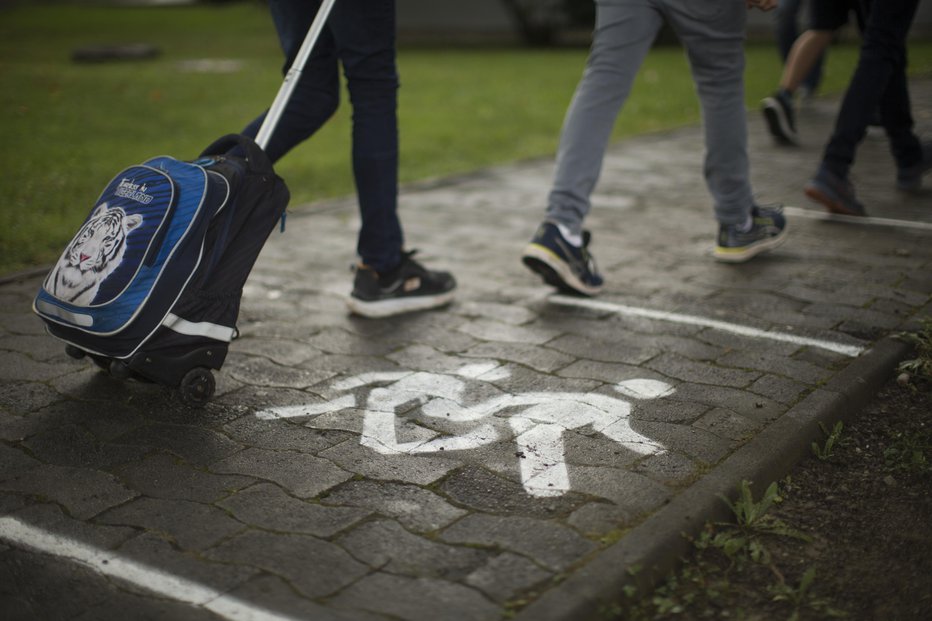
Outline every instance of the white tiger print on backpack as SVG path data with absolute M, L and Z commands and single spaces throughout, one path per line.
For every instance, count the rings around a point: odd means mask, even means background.
M 96 209 L 65 250 L 54 269 L 50 273 L 45 283 L 46 290 L 59 299 L 77 305 L 86 306 L 92 303 L 105 279 L 120 265 L 125 252 L 127 235 L 144 221 L 140 214 L 127 215 L 121 207 L 110 207 L 105 202 Z

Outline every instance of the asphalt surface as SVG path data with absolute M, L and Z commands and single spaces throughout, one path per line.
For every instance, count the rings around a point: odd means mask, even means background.
M 744 265 L 722 265 L 710 258 L 716 227 L 701 176 L 702 130 L 695 126 L 624 141 L 611 147 L 588 225 L 607 287 L 594 302 L 556 296 L 519 263 L 519 254 L 540 220 L 554 162 L 548 158 L 407 186 L 400 197 L 407 238 L 426 265 L 453 270 L 459 282 L 457 301 L 447 309 L 382 320 L 351 318 L 345 308 L 358 220 L 352 198 L 293 208 L 285 235 L 273 234 L 248 282 L 239 323 L 241 334 L 217 378 L 218 394 L 203 410 L 184 407 L 170 389 L 114 379 L 87 362 L 70 359 L 29 310 L 41 276 L 15 278 L 0 285 L 0 603 L 4 619 L 154 619 L 527 620 L 571 621 L 597 615 L 628 579 L 645 579 L 672 566 L 687 547 L 682 535 L 726 510 L 720 498 L 748 478 L 759 491 L 807 453 L 820 425 L 852 414 L 871 396 L 908 350 L 891 336 L 929 315 L 932 296 L 932 191 L 910 197 L 897 193 L 886 139 L 872 130 L 860 149 L 853 177 L 871 217 L 857 222 L 828 219 L 801 194 L 832 124 L 837 100 L 817 100 L 801 110 L 802 148 L 775 148 L 757 111 L 750 112 L 753 179 L 760 201 L 786 203 L 791 236 L 783 247 Z M 932 79 L 912 84 L 917 131 L 932 137 Z

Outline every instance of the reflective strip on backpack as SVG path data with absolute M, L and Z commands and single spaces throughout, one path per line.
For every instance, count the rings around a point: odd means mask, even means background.
M 175 315 L 170 312 L 162 323 L 163 326 L 181 334 L 192 336 L 205 336 L 217 340 L 227 342 L 231 342 L 235 332 L 235 328 L 231 328 L 217 324 L 206 322 L 190 322 Z
M 83 327 L 89 327 L 93 326 L 94 320 L 92 315 L 75 313 L 49 303 L 44 300 L 38 299 L 35 303 L 36 309 L 47 316 L 56 317 L 67 321 L 76 326 Z

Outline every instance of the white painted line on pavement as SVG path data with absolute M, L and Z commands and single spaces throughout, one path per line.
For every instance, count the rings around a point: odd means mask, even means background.
M 815 347 L 853 357 L 860 355 L 866 349 L 861 347 L 768 330 L 762 330 L 737 324 L 695 316 L 635 307 L 595 300 L 555 294 L 548 297 L 549 301 L 557 304 L 610 312 L 620 315 L 639 317 L 688 325 L 700 326 L 749 337 L 790 343 L 805 346 Z
M 922 230 L 932 230 L 932 223 L 865 216 L 850 216 L 819 211 L 790 206 L 784 206 L 783 210 L 785 214 L 794 216 L 826 221 L 835 221 L 855 224 L 917 229 Z
M 75 541 L 25 523 L 13 517 L 0 517 L 0 539 L 40 552 L 67 559 L 84 565 L 95 571 L 176 601 L 201 607 L 232 621 L 298 621 L 293 617 L 289 617 L 261 608 L 212 588 L 170 574 L 144 564 L 122 558 L 113 552 Z

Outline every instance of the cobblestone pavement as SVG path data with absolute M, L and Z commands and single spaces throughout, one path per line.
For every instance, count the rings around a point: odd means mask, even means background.
M 624 141 L 610 151 L 590 222 L 607 291 L 593 304 L 556 297 L 519 264 L 518 256 L 541 216 L 553 160 L 527 162 L 409 186 L 401 196 L 408 239 L 428 265 L 452 269 L 461 286 L 450 309 L 385 320 L 351 318 L 344 310 L 358 220 L 352 200 L 331 201 L 292 211 L 286 235 L 274 233 L 248 283 L 236 342 L 218 378 L 218 396 L 202 410 L 186 409 L 168 389 L 113 379 L 87 363 L 69 359 L 29 310 L 39 277 L 0 286 L 0 598 L 6 619 L 127 619 L 215 619 L 414 620 L 581 619 L 596 612 L 634 566 L 666 568 L 682 549 L 682 534 L 722 508 L 719 498 L 745 477 L 764 483 L 806 452 L 820 420 L 842 416 L 870 394 L 905 350 L 886 337 L 929 313 L 932 293 L 932 193 L 907 198 L 893 191 L 894 170 L 884 138 L 871 134 L 861 149 L 854 179 L 874 221 L 830 222 L 801 194 L 832 122 L 836 101 L 816 101 L 802 111 L 803 149 L 774 148 L 755 110 L 750 115 L 754 183 L 762 202 L 787 202 L 791 232 L 785 247 L 742 266 L 716 264 L 710 255 L 715 229 L 701 175 L 702 132 L 696 126 Z M 913 85 L 918 130 L 932 136 L 932 80 Z

